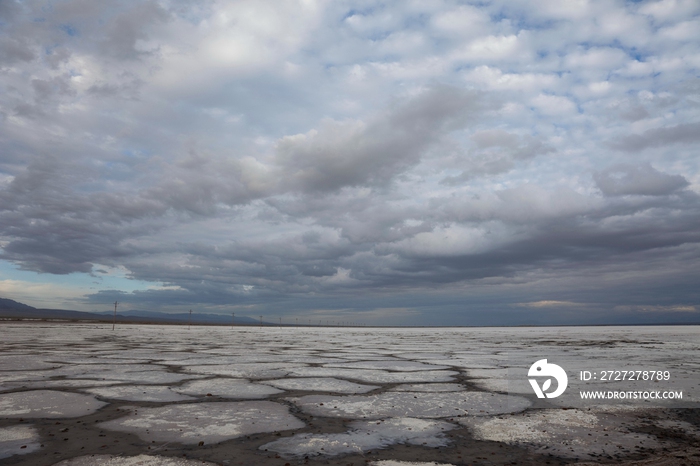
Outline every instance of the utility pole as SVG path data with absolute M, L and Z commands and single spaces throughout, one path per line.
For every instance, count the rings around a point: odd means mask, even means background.
M 116 301 L 115 300 L 114 306 L 114 310 L 113 327 L 113 332 L 115 329 L 116 319 L 116 315 L 118 302 Z
M 191 326 L 191 317 L 192 311 L 190 308 L 189 312 L 188 329 L 189 330 Z
M 232 313 L 232 326 L 235 326 L 235 313 Z
M 262 329 L 262 320 L 263 316 L 260 316 L 260 326 Z

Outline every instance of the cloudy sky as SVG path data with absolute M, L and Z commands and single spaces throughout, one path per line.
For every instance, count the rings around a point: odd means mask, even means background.
M 700 322 L 700 3 L 696 0 L 627 1 L 548 0 L 418 1 L 181 1 L 8 0 L 0 2 L 0 296 L 42 307 L 108 311 L 115 298 L 124 308 L 178 312 L 186 310 L 279 318 L 398 325 L 457 325 L 640 322 Z

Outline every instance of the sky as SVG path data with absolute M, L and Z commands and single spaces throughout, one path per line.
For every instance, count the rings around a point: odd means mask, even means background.
M 116 299 L 123 309 L 225 313 L 286 320 L 339 322 L 369 325 L 517 325 L 700 322 L 700 3 L 695 0 L 627 1 L 560 0 L 406 1 L 323 0 L 181 1 L 8 0 L 0 2 L 0 296 L 38 307 L 107 311 Z

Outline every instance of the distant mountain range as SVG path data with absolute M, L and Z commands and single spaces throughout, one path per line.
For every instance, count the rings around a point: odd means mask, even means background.
M 152 311 L 129 310 L 125 311 L 117 311 L 116 322 L 148 323 L 188 324 L 191 320 L 191 324 L 225 325 L 231 325 L 232 321 L 236 325 L 259 325 L 260 321 L 249 317 L 237 316 L 233 319 L 231 315 L 226 315 L 192 312 L 190 321 L 190 313 L 178 313 L 174 314 Z M 15 320 L 19 319 L 40 320 L 100 321 L 105 322 L 111 322 L 115 319 L 113 311 L 93 312 L 86 312 L 70 310 L 52 309 L 39 309 L 10 299 L 0 298 L 0 320 Z M 278 325 L 267 322 L 263 321 L 263 325 Z

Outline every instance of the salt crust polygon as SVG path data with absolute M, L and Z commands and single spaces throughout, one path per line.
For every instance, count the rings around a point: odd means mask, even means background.
M 531 405 L 526 398 L 482 392 L 452 392 L 436 393 L 414 392 L 386 392 L 376 395 L 353 395 L 345 396 L 311 395 L 289 399 L 307 413 L 318 416 L 363 419 L 376 419 L 392 417 L 447 418 L 466 416 L 483 416 L 523 411 Z
M 298 434 L 262 445 L 260 449 L 274 451 L 288 457 L 311 456 L 333 456 L 356 453 L 362 454 L 372 449 L 381 449 L 394 444 L 409 444 L 430 447 L 437 447 L 446 446 L 448 442 L 443 433 L 456 427 L 452 424 L 442 421 L 436 421 L 411 418 L 393 418 L 380 421 L 356 421 L 349 424 L 350 429 L 347 433 L 327 434 Z
M 272 432 L 303 428 L 306 424 L 289 413 L 288 408 L 280 404 L 268 401 L 244 401 L 240 402 L 219 402 L 179 404 L 155 408 L 124 407 L 132 413 L 122 418 L 100 423 L 99 427 L 111 430 L 133 433 L 145 441 L 170 442 L 177 442 L 185 444 L 196 444 L 202 441 L 206 443 L 216 443 L 246 435 L 265 432 Z
M 119 386 L 83 389 L 87 392 L 102 398 L 114 399 L 130 401 L 157 402 L 174 402 L 192 400 L 195 398 L 174 392 L 171 388 L 163 386 Z
M 150 371 L 129 372 L 113 373 L 94 374 L 92 375 L 100 380 L 111 380 L 117 382 L 140 384 L 147 384 L 162 385 L 176 383 L 186 380 L 201 378 L 200 376 L 189 374 L 180 374 L 155 370 Z M 89 378 L 91 375 L 84 375 L 81 377 Z
M 526 380 L 491 379 L 472 379 L 468 381 L 477 387 L 489 391 L 502 392 L 510 394 L 521 395 L 529 395 L 533 393 L 532 389 Z
M 344 362 L 337 362 L 326 364 L 323 367 L 332 367 L 356 369 L 376 369 L 392 371 L 415 371 L 438 370 L 447 369 L 451 366 L 441 366 L 425 364 L 420 362 L 401 360 L 381 360 L 377 361 L 366 361 Z
M 257 399 L 284 392 L 282 390 L 266 385 L 252 383 L 245 379 L 219 378 L 215 379 L 198 380 L 186 383 L 179 387 L 172 388 L 177 392 L 192 395 L 210 395 L 228 398 Z
M 67 356 L 62 356 L 46 357 L 44 361 L 65 365 L 63 364 L 80 365 L 102 365 L 117 366 L 128 364 L 141 364 L 149 360 L 139 359 L 122 359 L 106 358 L 98 356 L 90 357 L 82 357 L 65 355 Z
M 0 356 L 0 371 L 18 371 L 41 370 L 59 367 L 60 365 L 43 361 L 42 359 L 37 358 L 37 355 L 10 355 L 8 356 Z
M 35 390 L 31 391 L 8 393 L 0 395 L 0 417 L 13 418 L 65 418 L 78 417 L 91 414 L 108 403 L 96 400 L 92 395 L 87 395 L 47 390 Z
M 455 466 L 450 463 L 422 462 L 413 462 L 390 460 L 383 460 L 367 463 L 371 466 Z
M 465 391 L 466 387 L 460 384 L 454 383 L 426 383 L 424 384 L 404 384 L 393 387 L 390 391 L 419 392 L 428 392 L 432 393 L 439 392 L 456 392 Z
M 109 386 L 118 384 L 118 381 L 112 381 L 73 379 L 57 379 L 55 380 L 27 381 L 28 382 L 10 382 L 6 385 L 5 390 L 11 390 L 20 388 L 27 389 L 67 388 L 81 388 L 94 387 Z M 4 391 L 2 387 L 0 387 L 0 391 Z
M 27 454 L 35 451 L 40 448 L 39 435 L 34 427 L 28 426 L 12 426 L 8 427 L 0 428 L 0 459 L 9 457 L 15 455 Z
M 290 367 L 294 366 L 287 363 L 244 363 L 242 364 L 210 365 L 196 366 L 184 366 L 183 371 L 191 373 L 210 375 L 215 375 L 253 379 L 264 379 L 284 377 L 290 372 Z
M 215 466 L 215 463 L 207 462 L 200 460 L 196 460 L 159 456 L 141 455 L 130 457 L 106 455 L 90 455 L 64 460 L 52 466 L 203 466 Z
M 304 377 L 335 377 L 345 379 L 356 380 L 369 383 L 409 383 L 432 382 L 450 382 L 454 380 L 453 376 L 459 373 L 455 371 L 440 370 L 432 371 L 396 372 L 390 372 L 382 370 L 364 369 L 332 368 L 328 367 L 307 367 L 303 368 L 296 368 L 289 371 L 289 376 Z
M 318 378 L 295 378 L 272 380 L 265 381 L 264 383 L 285 390 L 319 391 L 349 394 L 365 393 L 380 388 L 379 386 L 358 384 L 334 378 L 316 377 Z
M 637 432 L 625 431 L 621 422 L 625 420 L 618 415 L 608 415 L 574 409 L 548 409 L 520 414 L 500 416 L 493 418 L 460 418 L 458 422 L 468 427 L 476 439 L 501 442 L 528 447 L 537 451 L 541 450 L 557 456 L 579 458 L 601 455 L 619 454 L 621 448 L 632 450 L 638 447 L 653 448 L 659 447 L 659 443 L 655 437 Z

